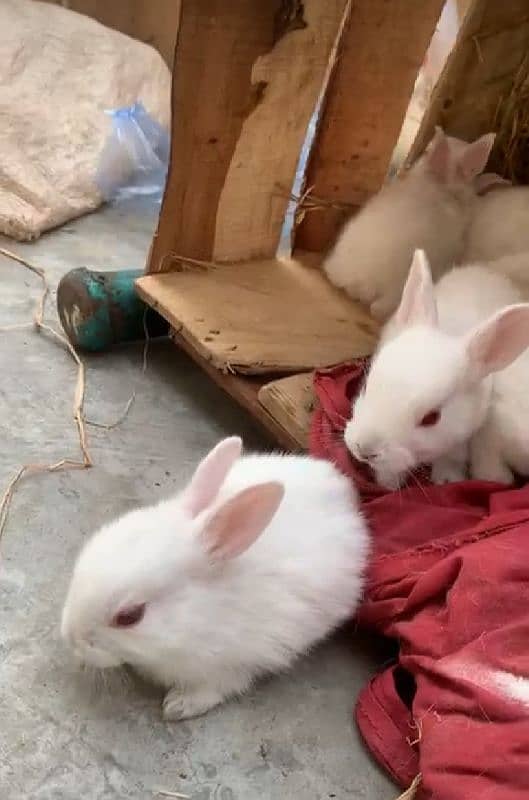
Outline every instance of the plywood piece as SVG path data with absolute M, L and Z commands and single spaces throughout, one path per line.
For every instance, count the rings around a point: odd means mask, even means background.
M 187 271 L 147 275 L 139 279 L 136 284 L 140 296 L 166 318 L 169 322 L 199 353 L 219 369 L 251 374 L 298 372 L 329 365 L 370 353 L 374 347 L 377 331 L 376 324 L 361 307 L 343 293 L 331 286 L 319 270 L 308 268 L 295 261 L 266 260 L 214 268 L 204 271 Z
M 224 373 L 212 366 L 211 362 L 203 358 L 180 334 L 173 330 L 171 336 L 177 345 L 191 356 L 194 360 L 219 387 L 229 395 L 251 415 L 254 419 L 274 440 L 283 449 L 296 452 L 304 449 L 302 445 L 294 435 L 280 424 L 265 408 L 259 401 L 258 395 L 264 383 L 264 378 L 252 376 L 242 376 Z
M 529 4 L 527 0 L 503 0 L 499 3 L 488 0 L 474 0 L 465 17 L 455 45 L 432 95 L 431 101 L 410 154 L 410 162 L 422 153 L 432 136 L 436 125 L 440 125 L 449 133 L 470 141 L 491 130 L 500 130 L 513 112 L 511 101 L 515 84 L 519 82 L 521 69 L 526 77 L 529 71 L 527 55 L 529 48 Z M 506 144 L 499 136 L 494 152 L 496 159 L 490 166 L 503 171 L 502 149 Z
M 304 135 L 315 105 L 347 0 L 266 0 L 182 0 L 173 74 L 171 164 L 158 230 L 152 245 L 148 272 L 169 271 L 172 251 L 182 256 L 220 261 L 275 256 Z
M 306 186 L 314 186 L 313 195 L 338 205 L 307 213 L 297 232 L 296 245 L 302 249 L 324 251 L 331 245 L 348 212 L 346 203 L 352 208 L 360 206 L 380 188 L 388 169 L 393 150 L 398 138 L 417 75 L 444 5 L 444 0 L 356 0 L 342 38 L 341 49 L 330 84 L 317 138 L 307 172 Z
M 297 375 L 289 376 L 266 384 L 259 390 L 258 397 L 261 404 L 276 421 L 293 436 L 302 449 L 307 450 L 309 445 L 309 434 L 312 415 L 314 408 L 313 373 L 303 373 Z

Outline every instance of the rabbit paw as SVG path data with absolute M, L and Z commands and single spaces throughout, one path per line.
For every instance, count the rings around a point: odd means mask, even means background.
M 165 720 L 170 721 L 182 720 L 202 715 L 212 708 L 221 703 L 224 698 L 216 691 L 208 687 L 201 687 L 193 690 L 183 691 L 177 688 L 172 688 L 165 697 L 163 703 L 163 716 Z
M 464 465 L 453 461 L 445 460 L 439 460 L 432 465 L 431 479 L 434 484 L 441 484 L 462 481 L 466 477 Z

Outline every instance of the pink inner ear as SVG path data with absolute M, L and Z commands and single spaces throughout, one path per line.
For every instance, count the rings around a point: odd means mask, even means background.
M 203 533 L 207 551 L 215 560 L 226 560 L 240 555 L 250 547 L 270 523 L 280 504 L 284 494 L 284 487 L 279 482 L 269 482 L 247 488 L 225 502 L 206 523 Z
M 428 261 L 425 252 L 417 248 L 414 254 L 408 278 L 403 291 L 401 302 L 397 311 L 396 320 L 400 325 L 424 324 L 437 325 L 437 311 L 434 294 L 432 278 Z
M 478 328 L 470 336 L 468 342 L 468 351 L 469 359 L 481 378 L 491 373 L 505 368 L 527 349 L 529 345 L 529 304 L 520 304 L 503 310 Z
M 210 506 L 214 501 L 228 473 L 235 462 L 241 456 L 242 442 L 239 437 L 230 437 L 220 442 L 199 464 L 184 494 L 185 505 L 193 518 Z
M 437 129 L 436 133 L 426 157 L 429 169 L 431 173 L 438 181 L 442 183 L 447 181 L 448 177 L 450 158 L 450 149 L 448 139 L 440 129 Z
M 483 136 L 474 142 L 467 145 L 459 160 L 459 168 L 464 179 L 470 182 L 483 172 L 486 167 L 495 139 L 495 134 L 491 133 Z

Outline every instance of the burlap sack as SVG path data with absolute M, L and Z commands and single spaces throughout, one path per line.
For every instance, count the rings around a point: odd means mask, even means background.
M 161 57 L 153 48 L 108 28 L 89 18 L 55 5 L 29 0 L 0 0 L 0 232 L 20 240 L 34 239 L 44 231 L 94 209 L 102 202 L 94 181 L 98 163 L 105 141 L 111 130 L 111 121 L 104 110 L 129 105 L 138 100 L 162 125 L 170 126 L 170 72 Z

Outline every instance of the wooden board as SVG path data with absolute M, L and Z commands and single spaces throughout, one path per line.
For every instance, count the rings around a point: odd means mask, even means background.
M 266 0 L 181 0 L 181 16 L 175 52 L 172 101 L 173 111 L 171 165 L 158 228 L 151 250 L 148 272 L 170 270 L 172 251 L 182 256 L 219 261 L 275 256 L 302 142 L 322 84 L 330 55 L 347 0 Z
M 499 3 L 488 0 L 474 0 L 465 17 L 454 48 L 440 77 L 410 153 L 410 162 L 422 153 L 432 136 L 436 125 L 440 125 L 449 133 L 470 141 L 491 130 L 499 131 L 506 122 L 510 134 L 509 116 L 517 112 L 511 105 L 514 85 L 529 75 L 529 0 L 503 0 Z M 508 143 L 500 136 L 496 143 L 491 168 L 504 172 L 502 149 Z
M 283 448 L 288 451 L 299 451 L 304 449 L 294 432 L 290 431 L 277 421 L 259 401 L 258 395 L 266 381 L 262 378 L 251 376 L 241 376 L 224 373 L 212 366 L 211 362 L 203 358 L 180 334 L 173 330 L 171 336 L 177 345 L 192 357 L 195 362 L 199 365 L 214 382 L 244 408 L 267 433 Z
M 267 383 L 259 390 L 258 397 L 261 404 L 276 421 L 294 437 L 302 449 L 307 450 L 309 446 L 309 437 L 310 425 L 315 402 L 313 390 L 313 373 L 301 373 Z
M 261 101 L 244 122 L 226 177 L 217 212 L 214 258 L 222 262 L 275 256 L 300 153 L 306 134 L 308 124 L 313 113 L 326 75 L 329 59 L 345 8 L 348 4 L 343 0 L 304 0 L 303 3 L 284 3 L 300 10 L 295 29 L 278 38 L 272 50 L 257 60 L 252 73 L 253 84 L 264 86 Z
M 444 4 L 443 0 L 354 0 L 351 15 L 342 37 L 341 50 L 329 88 L 317 138 L 308 167 L 306 185 L 313 186 L 313 195 L 343 206 L 338 208 L 329 207 L 308 213 L 297 231 L 296 246 L 306 250 L 323 251 L 329 247 L 348 213 L 362 204 L 379 189 L 387 172 L 393 150 L 397 141 L 417 75 Z M 350 204 L 353 208 L 344 211 L 343 204 Z
M 136 284 L 140 296 L 166 318 L 179 334 L 218 369 L 249 374 L 299 372 L 333 364 L 370 353 L 374 347 L 378 326 L 361 307 L 331 285 L 319 270 L 306 267 L 295 261 L 266 260 L 214 268 L 204 271 L 186 271 L 142 276 Z

